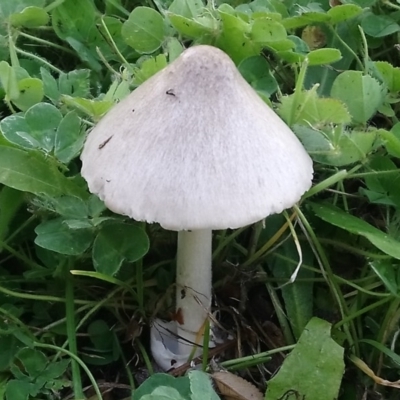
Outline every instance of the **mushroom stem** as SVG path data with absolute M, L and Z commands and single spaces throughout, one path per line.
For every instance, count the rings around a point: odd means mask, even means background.
M 208 229 L 200 229 L 202 230 L 182 231 L 178 232 L 177 268 L 176 289 L 176 303 L 177 317 L 177 334 L 186 341 L 181 339 L 179 347 L 181 354 L 189 354 L 193 347 L 192 343 L 196 343 L 196 336 L 206 320 L 211 305 L 212 271 L 211 265 L 212 261 L 212 230 Z M 183 321 L 183 325 L 179 323 Z

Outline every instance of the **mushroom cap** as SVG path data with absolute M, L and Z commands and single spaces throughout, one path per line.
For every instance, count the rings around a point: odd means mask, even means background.
M 82 174 L 88 183 L 89 190 L 99 196 L 110 210 L 137 220 L 160 223 L 165 229 L 176 230 L 237 228 L 258 221 L 271 214 L 280 212 L 294 205 L 311 185 L 313 171 L 311 159 L 293 132 L 265 103 L 242 77 L 229 57 L 216 47 L 202 45 L 188 48 L 171 64 L 150 78 L 109 111 L 88 135 L 82 154 Z

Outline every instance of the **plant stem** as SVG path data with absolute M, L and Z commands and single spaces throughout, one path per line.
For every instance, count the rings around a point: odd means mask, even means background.
M 54 350 L 58 350 L 66 354 L 70 357 L 80 365 L 87 375 L 92 385 L 97 397 L 96 400 L 103 400 L 103 398 L 96 381 L 89 369 L 83 361 L 78 357 L 76 355 L 65 349 L 61 349 L 60 347 L 53 345 L 36 342 L 35 341 L 34 346 L 34 347 L 50 349 Z M 79 399 L 74 399 L 77 400 Z
M 112 333 L 115 346 L 117 347 L 121 358 L 122 364 L 124 365 L 126 373 L 132 393 L 135 389 L 135 385 L 134 380 L 131 369 L 130 368 L 129 363 L 125 356 L 124 352 L 122 348 L 119 340 L 114 330 Z
M 337 322 L 333 327 L 338 328 L 350 322 L 369 311 L 374 309 L 382 305 L 391 301 L 393 301 L 393 297 L 386 297 L 361 309 L 360 309 L 353 313 L 344 317 L 341 321 Z
M 303 88 L 306 73 L 308 65 L 308 59 L 305 59 L 301 66 L 299 74 L 297 78 L 296 83 L 294 95 L 292 109 L 291 107 L 291 112 L 289 117 L 288 126 L 290 127 L 295 123 L 296 113 L 297 112 L 301 102 L 300 100 Z
M 32 53 L 27 52 L 21 49 L 16 47 L 15 49 L 16 53 L 20 54 L 28 58 L 31 58 L 38 62 L 40 64 L 42 64 L 52 70 L 59 74 L 62 74 L 63 72 L 62 70 L 54 66 L 43 58 L 36 55 Z
M 143 261 L 141 257 L 136 263 L 136 277 L 137 293 L 137 297 L 139 309 L 139 311 L 143 316 L 144 314 L 144 291 L 143 270 Z
M 107 1 L 105 2 L 110 4 L 117 9 L 126 16 L 129 17 L 130 13 L 124 7 L 119 4 L 118 3 L 117 1 L 113 0 L 105 0 Z
M 235 230 L 231 233 L 232 234 L 226 235 L 226 230 L 223 236 L 219 242 L 217 247 L 214 251 L 212 256 L 214 261 L 229 244 L 238 236 L 249 227 L 247 226 Z M 218 261 L 217 264 L 219 264 Z
M 361 249 L 354 246 L 334 239 L 324 238 L 319 238 L 320 242 L 326 244 L 327 244 L 344 249 L 354 254 L 357 254 L 362 256 L 380 260 L 387 260 L 391 259 L 391 256 L 385 254 L 381 254 L 373 253 L 373 252 Z
M 324 277 L 325 277 L 338 306 L 343 320 L 348 316 L 347 306 L 339 286 L 334 279 L 334 275 L 327 257 L 324 250 L 319 241 L 314 231 L 304 215 L 298 207 L 294 205 L 294 207 L 298 214 L 300 223 L 304 226 L 304 232 L 307 232 L 310 238 L 310 244 L 312 245 L 313 251 L 320 265 Z M 350 346 L 354 346 L 356 354 L 359 354 L 358 344 L 356 340 L 355 327 L 351 320 L 347 323 L 343 324 L 343 328 Z
M 139 350 L 140 351 L 146 367 L 150 375 L 153 375 L 154 373 L 153 365 L 151 361 L 145 348 L 139 339 L 136 339 L 136 345 L 138 346 Z
M 131 65 L 129 63 L 124 57 L 121 53 L 116 44 L 110 32 L 109 31 L 107 26 L 104 21 L 104 18 L 101 18 L 101 22 L 104 29 L 106 33 L 108 39 L 111 45 L 110 45 L 120 59 L 121 62 L 124 66 L 131 74 L 133 73 L 133 69 Z
M 70 268 L 71 261 L 70 261 L 67 268 L 65 268 L 65 276 L 66 286 L 65 290 L 66 306 L 66 316 L 67 332 L 69 348 L 69 351 L 76 356 L 78 356 L 76 338 L 75 312 L 74 297 L 74 278 L 72 274 L 70 274 Z M 71 359 L 71 365 L 73 386 L 73 390 L 74 394 L 76 400 L 85 399 L 82 387 L 82 383 L 79 365 L 75 359 Z
M 46 12 L 50 12 L 51 11 L 59 6 L 64 3 L 65 0 L 55 0 L 54 2 L 48 5 L 44 8 Z
M 241 358 L 233 359 L 221 362 L 220 366 L 224 368 L 228 368 L 237 364 L 249 361 L 252 361 L 256 359 L 261 359 L 281 352 L 293 350 L 295 348 L 295 344 L 290 344 L 292 345 L 289 345 L 259 353 L 254 355 L 242 357 Z
M 385 293 L 373 292 L 366 289 L 365 288 L 354 283 L 356 281 L 363 282 L 366 278 L 358 280 L 350 281 L 341 277 L 337 275 L 332 275 L 332 279 L 333 279 L 339 284 L 344 284 L 349 286 L 353 288 L 358 292 L 362 292 L 368 295 L 378 297 L 383 297 L 387 298 L 393 296 L 389 293 Z M 298 263 L 294 260 L 281 254 L 275 253 L 274 256 L 280 259 L 295 265 Z M 319 269 L 313 268 L 305 263 L 303 263 L 302 268 L 321 274 L 324 273 Z M 287 281 L 287 278 L 283 279 L 269 278 L 265 279 L 264 277 L 264 281 L 273 282 Z M 350 296 L 353 292 L 347 291 L 343 298 L 351 297 Z M 305 280 L 297 278 L 298 281 L 302 281 L 306 282 L 311 280 Z M 319 278 L 315 278 L 311 281 L 319 282 Z M 383 284 L 378 281 L 377 285 L 381 286 Z M 322 280 L 326 282 L 326 277 Z
M 205 324 L 205 328 L 203 340 L 203 345 L 202 364 L 202 370 L 205 372 L 207 368 L 208 364 L 209 347 L 210 335 L 210 322 L 207 318 L 207 320 Z
M 355 59 L 361 70 L 365 69 L 364 68 L 364 66 L 362 62 L 358 56 L 354 51 L 341 37 L 336 31 L 333 27 L 328 25 L 332 33 L 336 38 L 352 55 Z
M 289 223 L 287 220 L 272 237 L 259 249 L 250 257 L 245 261 L 242 263 L 242 267 L 246 267 L 257 261 L 263 256 L 265 252 L 275 245 L 279 239 L 285 232 L 289 227 Z M 290 220 L 294 219 L 296 215 L 295 213 L 292 213 L 291 217 L 290 215 Z
M 19 32 L 18 35 L 25 38 L 30 40 L 42 44 L 46 46 L 53 47 L 60 50 L 68 53 L 75 56 L 76 53 L 75 53 L 70 49 L 52 42 L 47 40 L 42 39 L 39 37 L 28 34 L 24 32 Z
M 177 332 L 179 336 L 184 338 L 179 345 L 180 354 L 190 353 L 191 349 L 188 345 L 187 341 L 195 343 L 197 334 L 203 325 L 208 315 L 211 304 L 211 297 L 212 275 L 211 267 L 212 247 L 212 230 L 206 229 L 201 230 L 185 231 L 179 231 L 178 236 L 177 267 L 176 290 L 176 307 L 177 313 L 183 321 L 182 326 L 177 321 Z
M 295 342 L 290 326 L 288 319 L 284 312 L 284 308 L 281 303 L 279 297 L 276 292 L 276 289 L 272 287 L 273 286 L 266 282 L 266 288 L 271 299 L 272 304 L 275 310 L 276 314 L 286 342 L 290 345 L 294 344 Z
M 65 302 L 66 300 L 62 297 L 51 296 L 45 295 L 38 295 L 27 293 L 23 293 L 14 291 L 1 286 L 0 287 L 0 293 L 3 293 L 9 296 L 12 296 L 18 298 L 30 300 L 35 300 L 49 302 Z M 92 301 L 80 300 L 75 300 L 76 304 L 94 304 L 96 303 Z
M 366 38 L 363 30 L 361 26 L 359 24 L 358 28 L 362 39 L 364 56 L 364 73 L 367 74 L 368 74 L 368 64 L 369 60 L 368 47 L 367 39 Z
M 14 249 L 10 246 L 4 242 L 0 240 L 0 248 L 4 248 L 4 249 L 15 257 L 15 258 L 19 259 L 27 265 L 33 269 L 44 269 L 44 267 L 39 264 L 38 264 L 30 258 L 21 253 L 21 252 Z

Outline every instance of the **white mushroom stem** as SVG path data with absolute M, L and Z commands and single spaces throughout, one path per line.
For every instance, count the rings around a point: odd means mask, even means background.
M 208 316 L 211 304 L 212 276 L 212 230 L 208 229 L 200 229 L 202 230 L 180 231 L 178 235 L 176 294 L 176 309 L 184 323 L 181 325 L 177 321 L 177 334 L 186 340 L 179 339 L 180 344 L 179 346 L 181 354 L 189 353 L 193 347 L 192 343 L 196 343 L 196 336 Z M 198 344 L 202 345 L 202 340 Z

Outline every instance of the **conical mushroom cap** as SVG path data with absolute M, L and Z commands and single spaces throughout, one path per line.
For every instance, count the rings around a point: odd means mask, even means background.
M 183 52 L 178 59 L 149 79 L 108 112 L 89 134 L 82 155 L 82 174 L 88 183 L 90 191 L 98 195 L 112 211 L 139 220 L 159 223 L 165 228 L 173 230 L 237 228 L 257 221 L 294 205 L 311 185 L 313 171 L 312 161 L 293 132 L 261 99 L 253 89 L 242 77 L 229 57 L 219 49 L 208 46 L 195 46 Z

